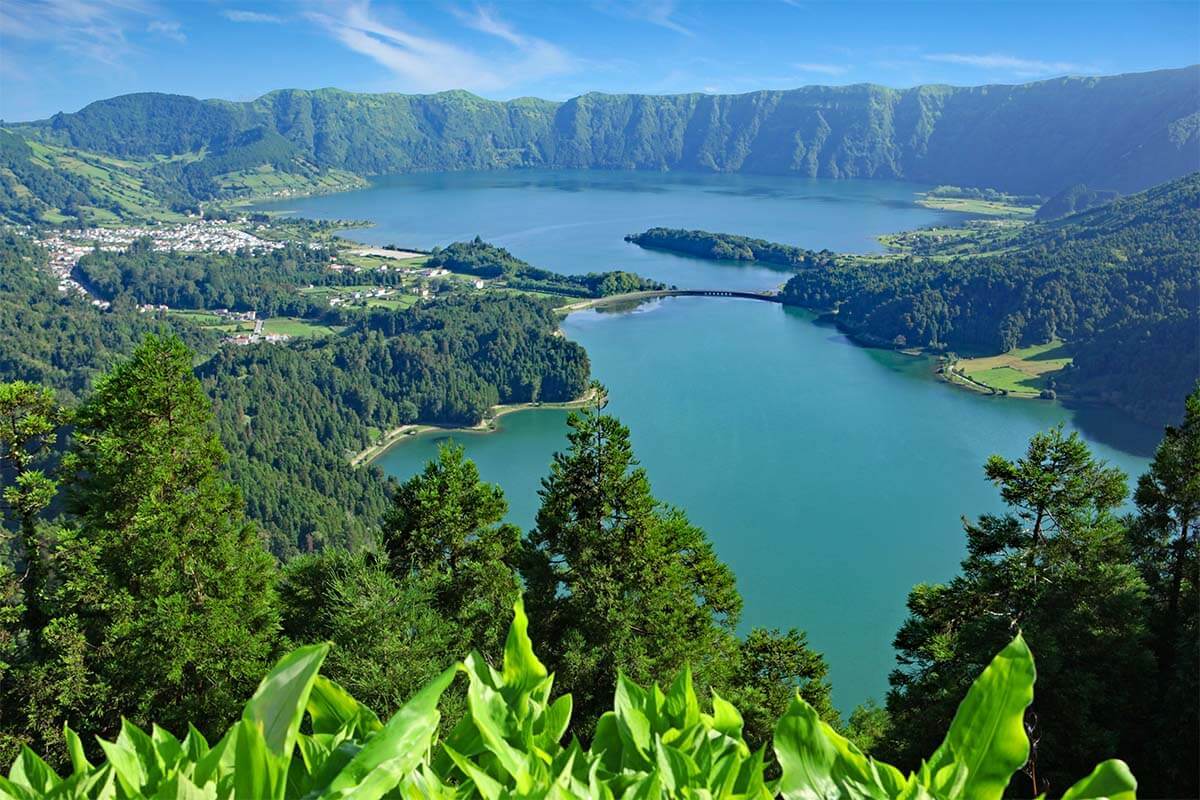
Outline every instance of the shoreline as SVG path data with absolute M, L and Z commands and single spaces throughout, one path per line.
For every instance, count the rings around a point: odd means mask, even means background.
M 356 467 L 370 463 L 398 444 L 425 433 L 437 431 L 458 431 L 474 433 L 488 433 L 499 432 L 494 422 L 505 415 L 524 411 L 539 410 L 570 410 L 587 406 L 594 398 L 594 391 L 590 389 L 574 400 L 559 402 L 533 402 L 509 404 L 500 404 L 490 407 L 484 419 L 473 425 L 444 425 L 425 423 L 412 423 L 400 426 L 387 432 L 379 442 L 360 451 L 349 460 L 350 467 Z

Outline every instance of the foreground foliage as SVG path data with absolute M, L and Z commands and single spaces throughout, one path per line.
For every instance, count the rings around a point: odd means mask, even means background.
M 302 646 L 280 660 L 245 707 L 241 719 L 212 747 L 192 726 L 182 741 L 155 725 L 149 734 L 127 722 L 115 742 L 99 741 L 108 760 L 98 765 L 89 764 L 77 733 L 64 729 L 73 771 L 64 779 L 26 747 L 0 785 L 3 800 L 42 798 L 357 798 L 625 798 L 863 798 L 998 799 L 1030 753 L 1022 718 L 1033 697 L 1035 671 L 1032 657 L 1020 634 L 995 658 L 967 693 L 941 746 L 909 776 L 867 756 L 818 718 L 817 712 L 797 695 L 775 728 L 774 751 L 783 772 L 778 780 L 766 780 L 764 749 L 752 752 L 742 737 L 742 718 L 736 708 L 713 691 L 710 713 L 703 711 L 686 667 L 665 692 L 655 684 L 647 690 L 622 676 L 611 709 L 602 716 L 587 750 L 576 737 L 563 746 L 573 707 L 570 694 L 551 700 L 553 678 L 533 652 L 522 605 L 518 602 L 499 671 L 476 653 L 442 673 L 411 698 L 386 724 L 319 672 L 330 645 Z M 1110 760 L 1062 795 L 1071 800 L 1133 800 L 1137 784 L 1123 762 Z M 439 700 L 459 671 L 467 676 L 469 714 L 446 736 L 438 741 Z

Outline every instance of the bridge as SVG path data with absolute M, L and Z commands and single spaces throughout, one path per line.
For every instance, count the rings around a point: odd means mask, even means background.
M 729 297 L 777 303 L 784 303 L 783 299 L 776 293 L 710 289 L 665 289 L 661 290 L 640 291 L 583 300 L 562 306 L 557 309 L 561 314 L 609 304 L 676 296 L 723 297 Z

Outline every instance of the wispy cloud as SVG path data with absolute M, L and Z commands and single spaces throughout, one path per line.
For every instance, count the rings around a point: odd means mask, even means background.
M 694 36 L 694 31 L 687 23 L 679 18 L 676 1 L 672 0 L 612 0 L 601 4 L 597 7 L 603 11 L 658 26 L 686 36 Z
M 455 10 L 454 14 L 468 26 L 502 41 L 507 47 L 495 54 L 469 50 L 449 41 L 411 32 L 379 19 L 365 0 L 345 4 L 335 11 L 308 12 L 306 16 L 347 48 L 371 58 L 388 69 L 407 91 L 436 91 L 459 88 L 481 91 L 495 91 L 570 71 L 575 68 L 575 62 L 567 52 L 550 42 L 521 33 L 491 10 L 478 8 L 470 12 Z
M 3 0 L 0 4 L 0 36 L 42 43 L 60 50 L 74 58 L 116 66 L 135 49 L 128 35 L 130 31 L 144 31 L 181 40 L 183 33 L 179 24 L 165 17 L 154 3 L 145 0 Z
M 176 21 L 155 19 L 151 21 L 147 26 L 148 32 L 168 38 L 180 43 L 186 42 L 186 35 L 183 33 L 181 24 Z
M 276 15 L 253 11 L 233 9 L 222 10 L 222 15 L 233 22 L 244 23 L 282 23 L 283 19 Z
M 831 76 L 838 76 L 846 73 L 849 68 L 843 65 L 827 63 L 819 63 L 806 62 L 802 63 L 795 63 L 791 66 L 800 73 L 814 73 Z
M 1086 67 L 1072 62 L 1031 59 L 996 53 L 979 54 L 961 53 L 929 53 L 922 56 L 924 60 L 1005 72 L 1024 77 L 1089 71 Z

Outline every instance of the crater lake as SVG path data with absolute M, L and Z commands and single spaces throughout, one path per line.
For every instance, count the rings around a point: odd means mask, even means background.
M 1161 433 L 1105 409 L 1073 409 L 1056 402 L 980 396 L 939 382 L 930 359 L 859 347 L 809 313 L 769 303 L 729 298 L 679 297 L 651 301 L 631 309 L 591 309 L 566 316 L 562 332 L 588 349 L 594 374 L 610 389 L 610 411 L 630 427 L 637 455 L 648 472 L 656 496 L 687 511 L 735 571 L 745 603 L 741 627 L 801 628 L 828 660 L 836 704 L 845 712 L 869 697 L 882 701 L 894 660 L 891 641 L 905 614 L 906 595 L 914 584 L 952 578 L 965 551 L 961 519 L 1002 509 L 997 490 L 984 479 L 983 463 L 991 453 L 1019 457 L 1031 435 L 1059 424 L 1080 432 L 1098 454 L 1137 479 Z M 754 265 L 718 263 L 639 249 L 622 238 L 656 225 L 735 233 L 818 249 L 880 253 L 877 234 L 962 221 L 963 216 L 916 206 L 913 195 L 926 187 L 894 182 L 671 173 L 514 171 L 389 176 L 360 191 L 275 202 L 257 207 L 321 219 L 367 219 L 376 224 L 344 235 L 370 244 L 425 248 L 480 236 L 538 267 L 571 274 L 622 268 L 681 288 L 771 290 L 786 281 L 788 273 Z M 432 432 L 404 439 L 374 462 L 399 480 L 417 473 L 447 438 L 463 443 L 485 479 L 502 485 L 510 504 L 510 519 L 527 530 L 533 523 L 539 485 L 554 452 L 565 447 L 566 411 L 543 409 L 506 415 L 497 421 L 498 433 Z

